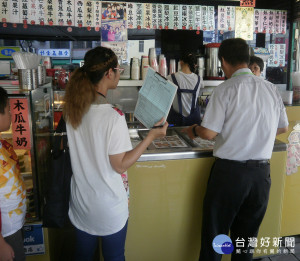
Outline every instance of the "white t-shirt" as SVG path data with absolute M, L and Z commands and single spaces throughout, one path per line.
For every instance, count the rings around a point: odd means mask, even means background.
M 285 108 L 280 95 L 275 85 L 260 78 L 252 74 L 248 68 L 236 70 L 230 79 L 216 87 L 211 97 L 201 124 L 204 127 L 219 133 L 216 138 L 213 155 L 220 158 L 235 160 L 264 159 L 270 159 L 272 152 L 276 135 L 277 128 L 283 128 L 288 126 L 288 121 Z
M 121 175 L 114 170 L 111 165 L 109 159 L 109 155 L 113 155 L 129 151 L 132 147 L 127 126 L 124 115 L 120 111 L 116 111 L 110 104 L 93 104 L 87 113 L 83 118 L 79 127 L 75 130 L 67 122 L 67 131 L 73 174 L 71 181 L 71 190 L 69 216 L 72 223 L 79 229 L 93 235 L 105 236 L 118 232 L 123 228 L 128 218 L 128 198 L 123 183 Z
M 175 77 L 180 87 L 180 89 L 185 89 L 192 90 L 194 89 L 196 85 L 198 80 L 198 76 L 194 73 L 188 74 L 186 74 L 181 71 L 180 71 L 176 73 L 175 72 Z M 192 99 L 192 94 L 188 93 L 182 93 L 181 97 L 182 103 L 182 115 L 186 117 L 190 115 Z M 178 99 L 176 93 L 173 103 L 173 109 L 177 112 L 179 112 Z M 197 99 L 198 97 L 200 92 L 200 88 L 203 88 L 203 81 L 200 76 L 200 81 L 199 86 L 197 90 L 195 104 L 195 106 L 198 101 Z M 167 75 L 167 79 L 173 82 L 172 79 L 171 75 Z

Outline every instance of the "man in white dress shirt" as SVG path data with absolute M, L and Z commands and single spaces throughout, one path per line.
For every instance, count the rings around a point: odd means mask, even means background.
M 238 38 L 224 40 L 219 49 L 218 57 L 221 62 L 223 70 L 228 80 L 215 88 L 207 107 L 201 126 L 194 125 L 184 130 L 192 139 L 198 136 L 205 139 L 216 139 L 213 154 L 217 159 L 212 167 L 203 206 L 203 216 L 200 261 L 214 261 L 221 260 L 222 255 L 215 251 L 212 244 L 215 237 L 221 234 L 230 235 L 234 249 L 231 260 L 238 260 L 245 261 L 252 260 L 251 248 L 248 243 L 249 238 L 256 238 L 267 207 L 271 182 L 269 161 L 271 157 L 276 135 L 287 131 L 288 121 L 284 105 L 275 85 L 254 75 L 248 67 L 249 59 L 249 47 L 243 39 Z M 241 253 L 236 253 L 236 244 L 237 240 L 244 240 L 244 248 L 239 249 Z

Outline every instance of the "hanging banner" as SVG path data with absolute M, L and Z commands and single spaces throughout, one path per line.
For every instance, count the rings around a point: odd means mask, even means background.
M 253 34 L 254 14 L 254 8 L 252 7 L 236 7 L 236 11 L 235 13 L 236 17 L 235 28 L 235 38 L 242 38 L 245 40 L 253 40 Z
M 144 7 L 144 11 L 143 15 L 144 19 L 144 22 L 143 22 L 146 29 L 150 29 L 152 26 L 152 4 L 148 3 L 145 3 Z
M 281 11 L 281 24 L 280 29 L 281 27 L 280 32 L 281 34 L 285 34 L 286 33 L 287 25 L 287 11 Z
M 54 0 L 47 0 L 46 3 L 46 7 L 45 5 L 46 11 L 46 18 L 47 24 L 52 25 L 57 25 L 56 22 L 57 24 L 56 13 L 56 1 Z
M 262 31 L 261 27 L 262 28 L 261 24 L 262 25 L 261 19 L 262 17 L 261 10 L 257 9 L 255 9 L 254 12 L 254 32 L 257 33 L 261 32 Z
M 136 28 L 136 7 L 135 3 L 128 3 L 127 6 L 128 14 L 127 18 L 128 24 L 128 28 L 133 29 L 131 28 Z M 103 18 L 103 11 L 104 13 L 103 8 L 103 3 L 102 6 L 102 20 Z
M 31 0 L 22 0 L 22 7 L 20 11 L 20 22 L 22 23 L 26 22 L 24 23 L 30 22 L 29 13 L 29 8 L 30 4 L 29 1 Z
M 201 6 L 201 17 L 202 25 L 201 30 L 205 31 L 208 30 L 208 7 L 206 6 Z
M 193 30 L 196 29 L 195 26 L 195 22 L 194 11 L 195 13 L 194 9 L 194 5 L 188 5 L 187 14 L 188 21 L 186 22 L 188 22 L 187 27 L 189 30 Z
M 152 6 L 152 24 L 151 28 L 153 29 L 157 29 L 158 25 L 157 9 L 157 4 L 151 4 Z
M 233 6 L 228 6 L 226 7 L 227 23 L 227 30 L 230 31 L 234 31 L 235 29 L 235 7 Z
M 74 21 L 75 26 L 80 27 L 82 27 L 84 23 L 85 11 L 84 13 L 85 9 L 84 6 L 84 1 L 80 0 L 75 0 L 75 23 Z
M 275 13 L 275 33 L 278 34 L 281 32 L 281 14 L 282 14 L 280 10 L 276 10 Z
M 181 14 L 180 16 L 180 5 L 173 5 L 173 22 L 174 28 L 175 30 L 180 29 L 181 29 L 182 26 L 180 18 Z
M 0 22 L 9 22 L 10 17 L 9 8 L 9 0 L 0 0 L 0 6 L 1 18 Z
M 268 59 L 268 66 L 271 67 L 284 67 L 285 65 L 285 44 L 269 44 L 269 49 L 270 55 Z
M 36 0 L 29 0 L 29 11 L 28 9 L 29 13 L 28 22 L 33 25 L 37 23 L 38 23 L 38 11 L 37 9 L 38 5 L 38 1 Z M 22 5 L 20 7 L 22 10 Z
M 275 29 L 275 11 L 273 10 L 268 10 L 269 15 L 268 20 L 268 30 L 267 32 L 271 34 L 274 33 Z
M 163 11 L 164 17 L 162 27 L 164 29 L 170 29 L 171 27 L 171 22 L 170 24 L 171 19 L 171 15 L 170 11 L 171 9 L 171 5 L 167 4 L 164 4 L 163 7 Z
M 235 7 L 227 6 L 218 6 L 218 30 L 226 31 L 230 31 L 234 30 L 235 25 Z
M 163 29 L 163 23 L 164 17 L 163 8 L 163 4 L 157 4 L 157 29 Z
M 181 28 L 179 28 L 184 30 L 188 28 L 188 6 L 186 5 L 180 5 L 180 14 Z
M 84 17 L 84 22 L 83 26 L 87 27 L 91 27 L 93 23 L 94 18 L 94 14 L 93 5 L 92 1 L 84 1 L 84 10 L 85 8 Z
M 143 20 L 144 20 L 143 16 L 143 12 L 144 4 L 142 3 L 136 3 L 136 28 L 140 29 L 145 27 L 144 26 Z
M 9 10 L 8 8 L 9 14 L 9 21 L 7 22 L 14 23 L 20 23 L 20 4 L 19 0 L 9 0 Z
M 101 26 L 101 1 L 93 1 L 93 12 L 94 12 L 93 14 L 94 18 L 92 26 L 95 27 L 95 28 L 98 32 Z
M 195 15 L 194 13 L 195 21 L 195 28 L 196 30 L 200 30 L 202 26 L 201 21 L 201 6 L 197 5 L 196 5 L 194 9 Z
M 218 30 L 220 30 L 225 31 L 227 28 L 227 24 L 226 7 L 224 6 L 218 6 Z
M 11 98 L 9 99 L 10 103 L 10 107 L 12 123 L 13 143 L 13 148 L 16 149 L 21 149 L 30 150 L 31 148 L 31 137 L 30 132 L 29 117 L 28 102 L 27 98 Z
M 37 20 L 36 22 L 41 25 L 44 25 L 45 21 L 46 11 L 45 13 L 45 8 L 46 4 L 45 1 L 47 0 L 37 0 Z
M 208 13 L 207 17 L 208 21 L 207 24 L 208 22 L 208 29 L 206 30 L 213 31 L 215 30 L 215 21 L 214 6 L 208 6 L 207 8 Z

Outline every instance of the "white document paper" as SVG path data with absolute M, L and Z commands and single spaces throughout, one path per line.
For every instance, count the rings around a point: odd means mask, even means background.
M 166 79 L 156 72 L 151 68 L 149 68 L 141 90 L 139 91 L 137 103 L 135 108 L 134 115 L 145 127 L 150 128 L 164 117 L 165 121 L 166 120 L 174 98 L 177 91 L 177 86 L 170 81 Z

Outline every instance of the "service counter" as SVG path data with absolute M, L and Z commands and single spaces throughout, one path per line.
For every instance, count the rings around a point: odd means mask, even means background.
M 148 149 L 141 157 L 128 171 L 130 190 L 130 214 L 126 247 L 126 260 L 132 261 L 139 260 L 148 261 L 153 260 L 160 261 L 171 260 L 176 261 L 197 260 L 200 249 L 202 213 L 202 204 L 211 167 L 214 161 L 211 149 L 200 149 L 192 146 L 187 148 L 157 149 Z M 271 172 L 272 184 L 268 208 L 260 230 L 259 237 L 280 237 L 281 214 L 283 199 L 285 175 L 286 144 L 276 140 L 271 161 Z M 255 256 L 269 255 L 271 250 L 271 246 L 267 248 L 261 248 L 261 253 L 255 253 Z M 226 255 L 222 260 L 229 260 L 230 255 Z

